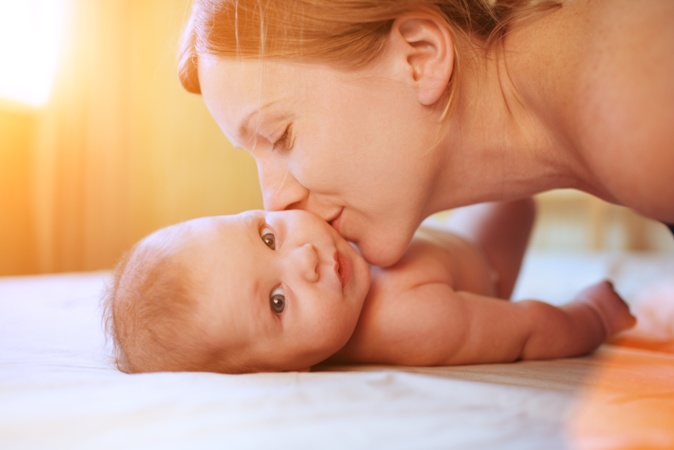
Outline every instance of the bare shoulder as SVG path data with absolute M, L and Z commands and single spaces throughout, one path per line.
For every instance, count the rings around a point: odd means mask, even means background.
M 674 185 L 672 181 L 672 168 L 674 164 L 674 65 L 674 2 L 657 0 L 596 0 L 570 3 L 583 3 L 581 34 L 586 37 L 583 52 L 578 61 L 577 99 L 574 103 L 578 112 L 575 123 L 576 145 L 584 154 L 592 170 L 615 201 L 659 220 L 674 221 Z
M 484 254 L 473 244 L 455 233 L 440 228 L 423 225 L 416 233 L 407 252 L 399 263 L 377 275 L 377 283 L 382 285 L 382 289 L 407 289 L 424 284 L 433 284 L 438 283 L 445 284 L 457 291 L 468 291 L 488 295 L 496 294 L 495 285 L 494 270 L 489 264 Z M 400 283 L 406 283 L 402 287 Z
M 347 345 L 329 360 L 333 362 L 360 362 L 417 365 L 434 365 L 446 360 L 448 354 L 452 354 L 462 345 L 465 332 L 465 301 L 460 292 L 469 291 L 484 295 L 493 295 L 495 290 L 489 267 L 475 247 L 455 234 L 440 230 L 426 229 L 416 235 L 404 257 L 395 265 L 385 269 L 377 268 L 372 269 L 371 286 L 355 331 Z
M 445 283 L 436 283 L 417 286 L 393 295 L 389 292 L 378 291 L 366 302 L 355 330 L 349 342 L 327 362 L 419 365 L 438 365 L 450 354 L 456 353 L 463 343 L 462 338 L 465 334 L 462 307 L 462 303 L 455 292 Z

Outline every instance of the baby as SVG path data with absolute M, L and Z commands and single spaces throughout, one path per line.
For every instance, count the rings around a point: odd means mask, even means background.
M 319 363 L 373 363 L 411 365 L 455 365 L 566 357 L 590 353 L 606 340 L 636 323 L 628 308 L 607 281 L 591 286 L 562 308 L 534 300 L 511 302 L 503 299 L 510 297 L 533 221 L 527 202 L 476 205 L 481 209 L 452 232 L 429 229 L 420 230 L 401 261 L 388 268 L 369 267 L 356 249 L 319 217 L 300 209 L 279 212 L 251 211 L 236 215 L 200 218 L 161 229 L 139 242 L 117 266 L 114 283 L 106 297 L 106 312 L 120 370 L 130 373 L 160 371 L 207 371 L 227 373 L 307 370 Z M 454 222 L 461 222 L 461 213 Z

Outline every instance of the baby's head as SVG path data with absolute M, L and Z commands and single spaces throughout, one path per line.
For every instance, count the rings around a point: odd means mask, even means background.
M 118 367 L 125 372 L 182 371 L 207 371 L 227 373 L 303 370 L 324 360 L 342 347 L 349 339 L 356 325 L 369 285 L 369 268 L 358 252 L 329 225 L 311 213 L 293 210 L 278 212 L 251 211 L 236 215 L 199 218 L 162 229 L 141 240 L 122 260 L 115 270 L 115 281 L 106 298 L 107 319 L 116 350 Z

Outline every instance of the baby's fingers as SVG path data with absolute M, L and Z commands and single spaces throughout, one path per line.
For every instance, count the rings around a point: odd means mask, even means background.
M 596 310 L 600 317 L 609 336 L 631 328 L 636 324 L 637 320 L 631 313 L 628 305 L 615 290 L 612 283 L 607 280 L 603 281 L 590 286 L 577 295 L 577 299 L 589 304 Z

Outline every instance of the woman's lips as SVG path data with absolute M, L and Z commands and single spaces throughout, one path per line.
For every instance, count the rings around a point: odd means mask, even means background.
M 341 253 L 337 251 L 334 256 L 335 262 L 335 270 L 341 282 L 343 290 L 345 288 L 351 277 L 352 273 L 352 269 L 350 264 L 347 258 Z

